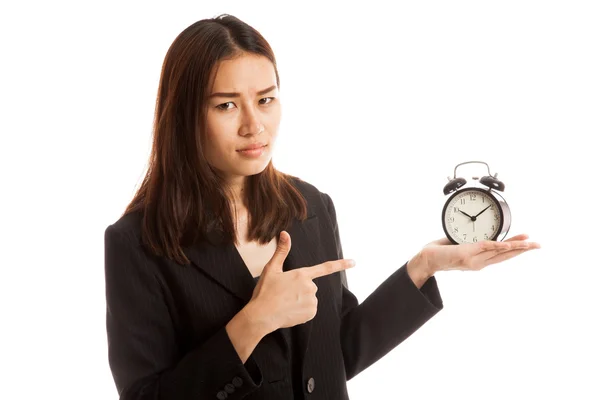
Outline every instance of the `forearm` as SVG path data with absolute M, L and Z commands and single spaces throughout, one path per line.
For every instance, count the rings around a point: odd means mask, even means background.
M 148 357 L 142 358 L 140 352 L 130 353 L 135 359 L 128 359 L 127 355 L 119 354 L 117 349 L 112 350 L 113 370 L 118 373 L 118 379 L 119 399 L 124 400 L 185 400 L 215 398 L 225 391 L 225 386 L 232 384 L 235 388 L 235 393 L 229 393 L 228 400 L 241 400 L 261 386 L 263 380 L 262 372 L 252 356 L 242 363 L 226 332 L 224 326 L 204 342 L 167 367 L 153 365 L 148 368 Z
M 438 312 L 443 307 L 435 279 L 431 278 L 423 287 L 423 291 L 415 286 L 408 274 L 406 264 L 391 275 L 372 293 L 359 305 L 356 304 L 355 297 L 344 289 L 344 303 L 351 302 L 354 307 L 345 310 L 342 318 L 340 336 L 347 376 L 350 379 L 382 357 L 407 338 Z

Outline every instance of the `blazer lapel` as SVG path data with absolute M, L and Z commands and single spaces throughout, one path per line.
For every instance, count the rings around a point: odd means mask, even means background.
M 209 242 L 205 242 L 186 248 L 184 252 L 194 266 L 200 270 L 222 286 L 228 291 L 242 300 L 244 305 L 251 299 L 255 284 L 249 271 L 241 259 L 234 245 L 221 244 L 217 233 L 211 233 L 211 237 Z
M 185 254 L 191 261 L 193 265 L 221 285 L 233 295 L 237 296 L 245 305 L 250 301 L 255 287 L 254 280 L 237 249 L 233 243 L 223 244 L 216 233 L 211 233 L 210 240 L 184 249 Z M 287 231 L 290 235 L 292 243 L 290 251 L 283 265 L 283 271 L 315 265 L 322 262 L 322 253 L 318 215 L 313 215 L 302 221 L 295 219 Z M 301 359 L 304 359 L 312 326 L 312 320 L 302 324 L 296 325 L 293 329 L 298 340 Z

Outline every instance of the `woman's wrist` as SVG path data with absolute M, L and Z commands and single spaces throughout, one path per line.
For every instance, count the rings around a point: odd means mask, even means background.
M 267 327 L 260 319 L 256 318 L 255 310 L 250 303 L 238 312 L 226 326 L 225 328 L 228 335 L 242 362 L 245 363 L 257 345 L 269 332 Z
M 432 277 L 436 271 L 434 267 L 431 266 L 426 255 L 424 251 L 422 250 L 415 255 L 407 264 L 407 272 L 409 276 L 415 285 L 420 289 L 428 279 Z

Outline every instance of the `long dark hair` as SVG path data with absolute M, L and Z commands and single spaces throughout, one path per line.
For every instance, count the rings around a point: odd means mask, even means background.
M 207 239 L 209 231 L 217 229 L 223 240 L 238 244 L 227 185 L 207 162 L 202 145 L 206 123 L 206 101 L 211 73 L 218 62 L 245 53 L 261 55 L 269 59 L 274 65 L 278 87 L 280 83 L 275 57 L 269 44 L 257 30 L 235 17 L 228 15 L 221 15 L 215 18 L 200 20 L 189 26 L 178 35 L 168 50 L 162 67 L 155 110 L 153 129 L 153 142 L 146 175 L 124 214 L 141 211 L 142 215 L 142 242 L 153 254 L 167 257 L 181 264 L 189 264 L 182 248 Z M 294 217 L 305 220 L 307 213 L 305 200 L 292 181 L 297 178 L 276 170 L 271 161 L 263 172 L 246 178 L 243 201 L 248 210 L 248 240 L 256 240 L 263 244 L 270 242 L 282 230 L 288 229 Z

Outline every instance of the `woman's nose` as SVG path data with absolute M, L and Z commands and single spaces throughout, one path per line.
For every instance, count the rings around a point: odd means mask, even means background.
M 260 134 L 265 130 L 264 126 L 258 118 L 255 112 L 251 111 L 247 111 L 244 116 L 244 120 L 241 127 L 241 133 L 245 135 L 248 134 Z

